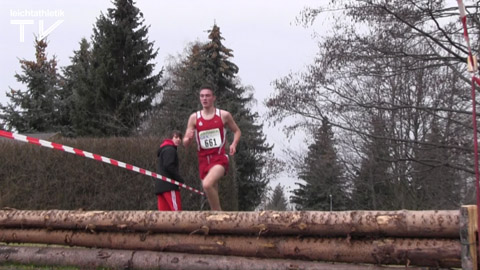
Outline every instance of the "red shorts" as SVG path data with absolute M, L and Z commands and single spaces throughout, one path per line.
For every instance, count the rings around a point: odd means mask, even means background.
M 229 160 L 227 155 L 223 154 L 219 154 L 217 155 L 198 156 L 199 168 L 200 179 L 203 180 L 206 176 L 211 168 L 216 165 L 222 165 L 225 169 L 225 174 L 226 176 L 228 170 L 229 164 Z

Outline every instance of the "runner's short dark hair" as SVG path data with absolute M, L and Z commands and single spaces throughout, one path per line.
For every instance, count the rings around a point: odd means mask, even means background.
M 212 92 L 215 97 L 215 89 L 212 85 L 206 84 L 202 85 L 199 89 L 199 92 L 204 89 L 208 89 L 212 91 Z

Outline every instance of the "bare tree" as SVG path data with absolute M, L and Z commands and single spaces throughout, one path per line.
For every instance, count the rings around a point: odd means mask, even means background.
M 295 116 L 295 122 L 287 128 L 287 133 L 299 128 L 310 131 L 313 126 L 319 125 L 322 118 L 328 117 L 338 136 L 339 154 L 352 180 L 359 174 L 362 157 L 366 155 L 365 146 L 373 140 L 388 144 L 389 155 L 382 158 L 389 163 L 388 169 L 392 179 L 384 179 L 395 186 L 393 208 L 421 208 L 415 200 L 417 196 L 414 183 L 417 164 L 431 168 L 441 167 L 450 174 L 460 176 L 453 180 L 442 178 L 434 185 L 441 185 L 446 181 L 457 181 L 456 186 L 468 187 L 470 182 L 462 183 L 459 179 L 470 180 L 473 172 L 471 152 L 471 106 L 465 69 L 466 52 L 456 6 L 447 7 L 443 1 L 404 1 L 366 0 L 350 1 L 336 1 L 325 7 L 305 9 L 298 20 L 306 25 L 312 23 L 321 14 L 335 10 L 332 34 L 319 41 L 319 53 L 307 72 L 288 75 L 275 81 L 276 92 L 265 101 L 270 110 L 268 116 L 273 123 Z M 434 155 L 436 159 L 425 162 L 417 149 L 443 149 L 445 155 Z M 371 131 L 371 120 L 375 117 L 381 117 L 385 122 L 384 130 L 381 134 Z M 431 133 L 433 118 L 438 132 L 442 134 L 442 140 L 429 140 L 427 135 Z M 472 16 L 474 27 L 471 32 L 473 44 L 477 44 L 478 20 Z

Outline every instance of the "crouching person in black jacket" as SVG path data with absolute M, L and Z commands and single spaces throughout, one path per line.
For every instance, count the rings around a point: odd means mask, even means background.
M 157 172 L 161 175 L 184 184 L 183 178 L 179 175 L 179 164 L 177 152 L 177 146 L 182 142 L 182 133 L 176 130 L 171 132 L 169 139 L 165 139 L 160 146 L 157 153 L 158 160 L 157 163 Z M 159 211 L 181 211 L 182 209 L 179 186 L 157 179 L 155 182 L 155 193 L 157 196 L 158 203 L 157 203 Z

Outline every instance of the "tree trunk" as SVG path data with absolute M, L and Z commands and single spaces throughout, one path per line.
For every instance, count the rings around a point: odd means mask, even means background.
M 180 234 L 121 233 L 114 233 L 102 232 L 94 233 L 75 231 L 70 231 L 39 229 L 1 229 L 0 234 L 0 242 L 15 243 L 37 243 L 104 248 L 142 250 L 187 253 L 269 258 L 278 258 L 353 263 L 386 264 L 397 264 L 442 267 L 461 267 L 460 256 L 461 248 L 459 240 L 443 239 L 400 239 L 386 238 L 374 240 L 369 239 L 355 240 L 349 238 L 275 237 L 223 236 L 207 236 Z
M 175 270 L 179 269 L 190 270 L 219 270 L 223 269 L 236 270 L 242 270 L 246 269 L 253 270 L 299 270 L 303 269 L 316 270 L 372 270 L 391 269 L 393 268 L 371 265 L 353 265 L 334 263 L 324 263 L 294 260 L 249 258 L 230 256 L 202 255 L 147 251 L 100 249 L 68 248 L 52 247 L 30 247 L 8 246 L 0 246 L 0 263 L 15 263 L 54 266 L 73 266 L 90 269 L 105 267 L 116 269 L 152 269 Z M 420 268 L 415 268 L 409 267 L 408 270 L 420 270 Z
M 186 211 L 178 212 L 143 211 L 76 211 L 54 210 L 40 211 L 2 210 L 0 214 L 0 226 L 14 228 L 86 229 L 94 231 L 138 231 L 182 233 L 225 234 L 284 235 L 323 236 L 333 237 L 342 236 L 356 236 L 421 237 L 452 238 L 459 239 L 459 210 L 431 211 L 363 211 L 326 212 L 315 211 L 301 212 L 277 212 L 273 211 L 253 212 L 190 212 Z

